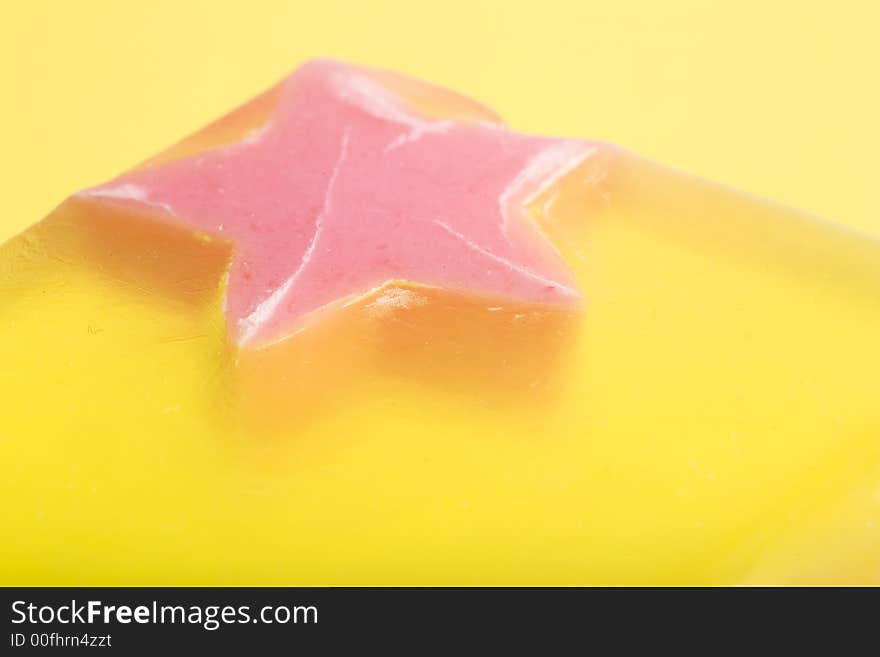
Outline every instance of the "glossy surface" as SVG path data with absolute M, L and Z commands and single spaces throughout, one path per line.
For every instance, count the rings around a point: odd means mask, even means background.
M 229 344 L 221 305 L 229 248 L 174 228 L 143 231 L 143 222 L 72 200 L 40 226 L 4 246 L 0 258 L 0 356 L 16 377 L 5 386 L 0 422 L 13 433 L 0 447 L 19 467 L 4 480 L 4 495 L 17 501 L 2 520 L 15 541 L 4 545 L 5 580 L 34 582 L 251 583 L 720 583 L 811 580 L 872 582 L 878 574 L 877 434 L 876 383 L 880 261 L 875 240 L 659 167 L 617 149 L 606 149 L 534 200 L 528 208 L 569 266 L 588 305 L 575 313 L 478 299 L 458 292 L 397 285 L 379 290 L 308 330 L 268 349 L 237 350 Z M 418 303 L 395 304 L 402 293 Z
M 511 132 L 484 110 L 474 122 L 451 119 L 476 104 L 444 90 L 400 75 L 320 59 L 304 65 L 255 102 L 142 167 L 78 195 L 80 201 L 110 205 L 147 223 L 163 223 L 229 243 L 233 255 L 223 304 L 234 343 L 254 347 L 282 340 L 302 327 L 313 314 L 332 310 L 394 280 L 521 302 L 576 307 L 582 301 L 567 265 L 525 214 L 523 206 L 600 148 L 586 141 L 539 138 Z M 418 110 L 424 103 L 450 113 L 436 120 Z M 234 121 L 243 131 L 231 142 L 228 127 Z M 266 114 L 261 98 L 275 98 L 275 106 Z

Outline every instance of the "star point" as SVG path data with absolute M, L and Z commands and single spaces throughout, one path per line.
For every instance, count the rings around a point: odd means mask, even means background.
M 400 76 L 322 60 L 304 65 L 281 83 L 274 106 L 263 123 L 246 130 L 239 139 L 182 157 L 140 167 L 108 183 L 80 193 L 91 200 L 147 209 L 156 220 L 178 224 L 232 242 L 233 248 L 224 308 L 234 341 L 241 346 L 261 346 L 285 338 L 305 316 L 395 280 L 450 289 L 466 294 L 538 304 L 571 306 L 580 303 L 580 293 L 564 260 L 523 208 L 595 152 L 596 144 L 587 141 L 538 137 L 511 132 L 485 110 L 474 110 L 475 104 L 443 90 Z M 417 110 L 411 100 L 427 98 L 455 118 L 432 116 Z

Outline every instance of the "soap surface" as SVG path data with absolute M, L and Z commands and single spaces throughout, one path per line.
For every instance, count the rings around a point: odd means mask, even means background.
M 231 144 L 172 161 L 153 162 L 110 183 L 81 193 L 80 199 L 112 201 L 130 211 L 155 215 L 155 219 L 231 242 L 233 254 L 226 294 L 226 315 L 237 344 L 256 345 L 285 338 L 307 314 L 349 300 L 395 280 L 527 302 L 571 304 L 579 299 L 570 270 L 525 214 L 524 203 L 595 152 L 597 146 L 573 140 L 554 140 L 517 134 L 492 121 L 460 122 L 424 116 L 369 72 L 332 62 L 316 61 L 297 70 L 275 90 L 275 105 L 262 123 Z
M 41 223 L 0 247 L 0 355 L 10 376 L 2 384 L 0 459 L 7 467 L 0 490 L 16 502 L 0 519 L 4 533 L 18 538 L 0 547 L 3 583 L 284 584 L 879 583 L 880 564 L 880 414 L 876 402 L 880 316 L 880 246 L 872 238 L 665 168 L 606 143 L 519 135 L 474 101 L 395 73 L 321 61 L 308 63 L 265 94 L 119 178 L 74 195 Z

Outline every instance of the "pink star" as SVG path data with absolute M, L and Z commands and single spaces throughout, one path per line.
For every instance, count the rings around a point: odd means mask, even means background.
M 283 81 L 278 103 L 265 126 L 237 142 L 176 160 L 135 170 L 80 195 L 148 210 L 156 220 L 175 223 L 233 242 L 225 311 L 238 345 L 260 346 L 286 337 L 309 312 L 356 298 L 392 280 L 447 288 L 470 294 L 541 304 L 567 305 L 581 302 L 568 266 L 523 210 L 525 203 L 589 156 L 596 146 L 586 141 L 542 138 L 515 133 L 498 124 L 433 120 L 421 115 L 368 71 L 336 62 L 316 61 L 304 65 Z

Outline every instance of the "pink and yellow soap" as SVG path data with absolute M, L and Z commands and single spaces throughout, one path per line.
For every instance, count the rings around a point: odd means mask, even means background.
M 0 247 L 0 354 L 6 373 L 0 408 L 1 493 L 12 501 L 0 519 L 7 540 L 0 549 L 3 584 L 589 584 L 880 583 L 880 410 L 876 393 L 880 366 L 880 244 L 871 237 L 678 173 L 604 143 L 516 134 L 490 111 L 465 97 L 395 73 L 316 60 L 227 116 L 116 179 L 74 194 L 43 221 Z

